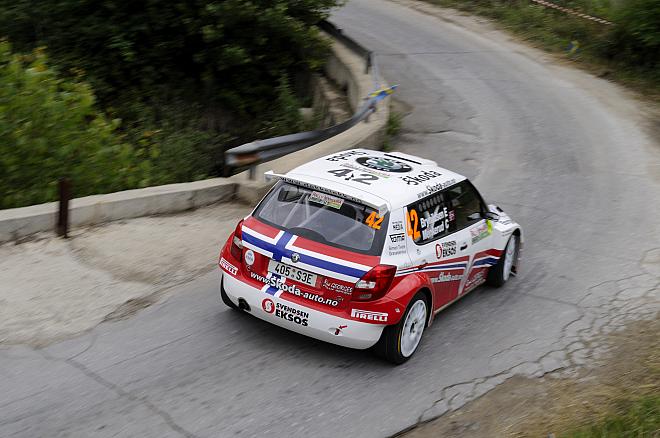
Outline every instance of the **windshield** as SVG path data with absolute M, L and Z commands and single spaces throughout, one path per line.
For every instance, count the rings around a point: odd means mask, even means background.
M 317 242 L 370 255 L 380 255 L 387 230 L 389 214 L 379 215 L 378 211 L 370 207 L 335 196 L 280 181 L 262 202 L 253 215 L 267 224 Z

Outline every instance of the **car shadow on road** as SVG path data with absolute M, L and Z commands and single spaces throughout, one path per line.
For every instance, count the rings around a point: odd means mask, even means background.
M 235 336 L 240 336 L 240 342 L 245 349 L 260 351 L 271 356 L 281 356 L 290 360 L 303 360 L 312 366 L 338 368 L 344 368 L 358 366 L 381 367 L 388 367 L 389 365 L 375 356 L 370 349 L 366 350 L 357 350 L 339 346 L 307 337 L 272 324 L 252 316 L 248 312 L 244 312 L 228 309 L 217 314 L 217 321 L 224 327 L 228 324 L 235 328 Z

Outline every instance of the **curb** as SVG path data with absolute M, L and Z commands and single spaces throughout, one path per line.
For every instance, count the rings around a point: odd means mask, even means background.
M 237 189 L 237 183 L 224 178 L 215 178 L 195 182 L 164 185 L 72 199 L 70 206 L 70 224 L 71 228 L 94 225 L 119 220 L 151 215 L 180 212 L 220 202 L 227 202 L 234 199 Z M 58 202 L 44 204 L 12 209 L 0 210 L 0 243 L 17 240 L 36 233 L 54 230 L 57 219 Z

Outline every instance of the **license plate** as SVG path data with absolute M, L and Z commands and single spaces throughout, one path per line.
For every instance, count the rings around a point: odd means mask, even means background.
M 310 286 L 315 286 L 317 281 L 317 275 L 276 261 L 270 259 L 268 270 L 273 273 L 278 274 L 289 279 L 300 282 L 306 284 Z

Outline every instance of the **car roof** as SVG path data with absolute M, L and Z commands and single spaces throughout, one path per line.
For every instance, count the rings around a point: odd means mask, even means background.
M 386 204 L 392 209 L 407 205 L 428 195 L 466 179 L 464 176 L 440 167 L 433 161 L 399 152 L 384 152 L 365 149 L 351 149 L 322 157 L 304 164 L 288 172 L 284 177 L 291 182 L 299 181 L 318 186 L 327 191 L 344 194 L 364 201 L 378 209 L 377 203 Z

